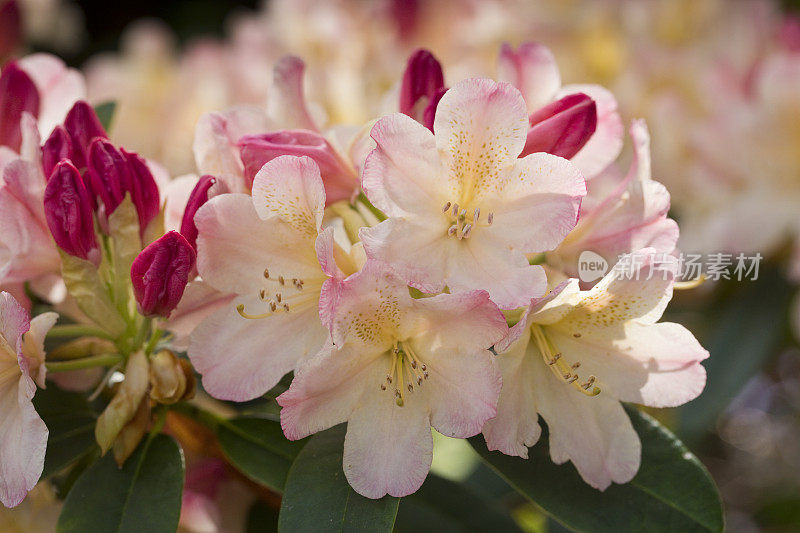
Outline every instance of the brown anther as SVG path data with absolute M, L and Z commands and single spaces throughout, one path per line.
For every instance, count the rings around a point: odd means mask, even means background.
M 489 213 L 487 217 L 487 222 L 490 226 L 493 223 L 493 219 L 494 217 L 493 213 Z
M 278 279 L 279 284 L 283 286 L 284 284 L 285 286 L 285 278 L 284 280 L 283 276 L 279 276 Z
M 451 206 L 451 202 L 448 201 L 443 207 L 442 209 L 443 213 L 445 213 L 449 210 Z
M 391 376 L 387 374 L 386 379 L 389 384 L 393 383 L 392 382 L 392 378 Z
M 462 234 L 462 238 L 467 238 L 472 228 L 473 227 L 471 223 L 467 223 L 463 230 Z
M 582 385 L 583 390 L 588 390 L 595 383 L 596 379 L 596 377 L 592 375 L 593 376 L 590 376 L 587 382 Z
M 580 362 L 577 362 L 572 365 L 571 364 L 572 369 L 577 369 L 579 368 L 581 364 Z
M 427 369 L 427 367 L 425 363 L 422 363 L 421 368 L 424 371 L 428 370 Z
M 266 279 L 269 279 L 269 270 L 267 269 L 265 269 L 263 274 Z
M 426 370 L 423 375 L 424 379 L 428 379 L 429 375 L 429 374 Z
M 409 391 L 409 392 L 413 392 L 413 385 L 409 383 L 407 387 Z
M 473 217 L 473 221 L 476 225 L 478 221 L 480 216 L 480 208 L 475 208 L 474 210 Z
M 418 368 L 417 367 L 417 363 L 416 360 L 413 360 L 411 363 L 411 367 L 414 369 Z
M 275 296 L 278 303 L 281 303 L 282 298 L 282 294 L 277 292 Z
M 574 333 L 573 336 L 575 338 L 580 338 L 581 336 L 581 334 L 579 333 Z
M 283 308 L 285 312 L 289 312 L 290 309 L 288 304 L 284 303 L 283 306 Z
M 272 312 L 275 312 L 277 308 L 277 304 L 273 301 L 271 301 L 269 305 Z
M 265 289 L 261 289 L 259 292 L 259 296 L 261 300 L 265 300 L 266 296 L 266 292 Z
M 571 384 L 578 380 L 578 376 L 576 375 L 572 375 L 572 376 L 568 378 L 564 378 L 568 380 L 566 381 Z
M 418 385 L 421 385 L 423 380 L 423 378 L 422 377 L 418 377 L 417 380 Z
M 384 391 L 386 390 L 386 386 L 385 384 L 381 384 L 380 387 L 381 390 Z
M 451 225 L 447 232 L 448 236 L 452 236 L 456 234 L 457 230 L 458 229 L 456 225 Z
M 457 215 L 459 211 L 459 207 L 458 204 L 454 204 L 452 210 L 452 215 L 455 216 Z

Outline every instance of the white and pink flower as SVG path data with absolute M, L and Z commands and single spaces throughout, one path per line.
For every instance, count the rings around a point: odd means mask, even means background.
M 360 233 L 367 255 L 390 265 L 412 286 L 429 293 L 441 292 L 446 286 L 454 293 L 484 288 L 501 308 L 513 309 L 544 293 L 546 281 L 542 267 L 530 265 L 524 254 L 553 250 L 575 226 L 581 199 L 585 194 L 585 184 L 578 169 L 566 160 L 543 152 L 518 158 L 525 144 L 528 127 L 527 108 L 520 92 L 510 85 L 485 79 L 468 79 L 457 84 L 443 95 L 436 112 L 433 132 L 404 114 L 394 114 L 379 120 L 371 132 L 378 147 L 367 157 L 361 184 L 370 201 L 390 218 Z
M 501 378 L 489 348 L 506 333 L 507 327 L 503 315 L 482 290 L 413 300 L 405 283 L 380 263 L 368 261 L 362 270 L 343 282 L 331 322 L 331 339 L 316 356 L 298 369 L 290 389 L 279 397 L 282 426 L 287 437 L 296 440 L 346 421 L 348 426 L 344 447 L 344 472 L 351 486 L 365 497 L 403 496 L 413 493 L 421 486 L 431 465 L 433 445 L 431 427 L 448 436 L 462 438 L 478 434 L 485 421 L 495 416 Z

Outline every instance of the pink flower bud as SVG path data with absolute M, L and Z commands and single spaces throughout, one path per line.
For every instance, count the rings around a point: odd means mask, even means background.
M 131 194 L 132 201 L 137 210 L 141 233 L 143 234 L 150 222 L 158 215 L 160 208 L 160 198 L 158 186 L 144 159 L 136 153 L 127 151 L 122 147 L 120 150 L 129 167 L 131 179 L 128 190 Z
M 92 141 L 95 137 L 100 137 L 104 139 L 108 137 L 94 110 L 89 104 L 84 101 L 78 101 L 73 106 L 68 113 L 64 122 L 64 126 L 70 137 L 72 142 L 72 154 L 71 158 L 76 167 L 79 168 L 86 166 L 89 148 Z
M 38 117 L 40 101 L 38 91 L 32 79 L 14 62 L 10 62 L 4 67 L 0 76 L 0 145 L 5 145 L 18 152 L 20 148 L 22 137 L 20 126 L 20 121 L 24 112 L 30 113 L 34 116 Z
M 110 142 L 101 138 L 95 138 L 89 147 L 86 173 L 93 194 L 103 202 L 105 217 L 113 213 L 128 193 L 138 213 L 140 232 L 143 234 L 148 225 L 159 213 L 159 190 L 154 178 L 145 161 L 137 153 L 129 152 L 122 148 L 118 149 Z
M 207 175 L 203 175 L 200 179 L 192 191 L 188 199 L 184 212 L 180 228 L 180 232 L 192 246 L 196 248 L 196 242 L 198 231 L 194 221 L 194 217 L 200 207 L 206 203 L 209 199 L 209 189 L 218 182 L 213 176 Z
M 131 270 L 131 277 L 135 295 L 140 313 L 146 316 L 157 315 L 167 317 L 178 304 L 182 296 L 195 262 L 196 255 L 194 249 L 184 237 L 176 231 L 171 231 L 148 246 L 135 258 Z
M 595 102 L 587 94 L 577 93 L 568 95 L 541 108 L 530 116 L 531 127 L 528 132 L 526 144 L 520 157 L 537 152 L 545 152 L 568 159 L 574 156 L 582 148 L 595 132 L 597 124 L 597 111 Z
M 126 160 L 111 142 L 103 138 L 95 138 L 89 146 L 86 162 L 86 175 L 88 184 L 95 198 L 99 198 L 104 207 L 104 216 L 108 216 L 117 208 L 124 198 L 125 193 L 130 189 L 132 180 L 130 168 Z
M 326 193 L 326 203 L 329 204 L 336 201 L 348 198 L 358 186 L 356 172 L 346 164 L 321 134 L 307 130 L 282 130 L 270 133 L 243 136 L 239 141 L 242 161 L 244 165 L 244 175 L 250 188 L 256 174 L 264 164 L 281 155 L 307 156 L 313 159 L 319 167 Z
M 55 127 L 53 131 L 42 147 L 42 163 L 45 176 L 49 178 L 56 165 L 63 159 L 70 159 L 72 154 L 72 143 L 68 133 L 64 127 L 60 125 Z
M 435 57 L 427 50 L 419 49 L 409 59 L 403 77 L 400 93 L 399 111 L 421 122 L 431 129 L 433 123 L 432 116 L 445 88 L 442 67 Z M 431 115 L 430 124 L 426 124 L 426 114 Z M 432 111 L 430 111 L 431 104 L 433 104 Z
M 78 171 L 70 161 L 62 161 L 56 165 L 44 191 L 44 206 L 46 221 L 51 233 L 59 247 L 69 254 L 84 259 L 90 259 L 90 251 L 97 249 L 97 242 L 95 237 L 91 198 Z

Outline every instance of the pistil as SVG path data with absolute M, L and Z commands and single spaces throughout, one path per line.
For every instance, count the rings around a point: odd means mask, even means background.
M 581 384 L 579 375 L 575 372 L 581 365 L 580 361 L 572 364 L 566 361 L 561 352 L 557 351 L 550 340 L 546 336 L 540 325 L 534 324 L 531 329 L 533 339 L 546 364 L 557 377 L 580 392 L 588 396 L 597 396 L 601 391 L 598 387 L 594 386 L 596 379 L 595 375 L 590 375 L 586 382 Z

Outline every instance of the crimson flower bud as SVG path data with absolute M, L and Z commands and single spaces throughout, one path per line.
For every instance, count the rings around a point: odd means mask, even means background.
M 56 165 L 47 183 L 44 194 L 44 206 L 46 221 L 51 233 L 59 247 L 69 254 L 84 259 L 90 259 L 90 253 L 97 248 L 90 195 L 78 171 L 70 161 L 62 161 Z
M 595 102 L 588 95 L 581 93 L 568 95 L 541 108 L 530 116 L 530 127 L 525 146 L 520 157 L 537 152 L 545 152 L 568 159 L 574 156 L 588 141 L 595 132 L 597 124 L 597 111 Z
M 71 158 L 76 167 L 79 168 L 86 166 L 87 156 L 91 142 L 96 137 L 107 139 L 107 134 L 99 120 L 94 110 L 89 104 L 84 101 L 78 101 L 73 106 L 68 113 L 64 122 L 64 126 L 70 137 L 72 142 L 72 153 Z
M 146 247 L 132 263 L 131 276 L 134 291 L 140 313 L 146 316 L 158 315 L 166 318 L 180 301 L 194 266 L 196 255 L 195 250 L 181 234 L 175 231 L 171 231 Z
M 72 154 L 72 143 L 69 135 L 63 126 L 57 125 L 42 147 L 42 163 L 45 176 L 49 177 L 57 164 L 64 159 L 70 159 Z
M 104 207 L 104 213 L 106 217 L 115 211 L 124 198 L 125 193 L 129 190 L 132 179 L 130 169 L 126 160 L 111 142 L 102 138 L 95 138 L 89 146 L 86 162 L 86 174 L 88 184 L 95 198 L 99 198 Z
M 30 113 L 34 116 L 38 117 L 40 103 L 38 90 L 30 77 L 14 62 L 9 62 L 2 70 L 0 77 L 0 145 L 8 146 L 17 153 L 20 149 L 22 138 L 20 126 L 20 121 L 24 112 Z
M 326 192 L 328 204 L 339 200 L 348 198 L 357 187 L 357 177 L 354 170 L 348 166 L 321 134 L 307 130 L 281 130 L 269 133 L 243 136 L 239 141 L 241 159 L 244 165 L 244 174 L 249 186 L 252 186 L 254 177 L 264 164 L 273 159 L 282 155 L 307 156 L 313 159 L 319 167 Z
M 207 175 L 203 175 L 199 180 L 190 194 L 184 212 L 180 228 L 180 232 L 193 247 L 196 248 L 196 240 L 198 235 L 198 231 L 194 221 L 194 217 L 200 207 L 206 203 L 209 199 L 209 189 L 218 182 L 213 176 Z
M 400 94 L 399 111 L 423 123 L 427 128 L 432 129 L 433 117 L 438 102 L 445 90 L 443 71 L 439 61 L 428 51 L 420 48 L 409 59 L 403 76 Z
M 160 208 L 160 199 L 159 190 L 154 178 L 144 159 L 136 153 L 127 151 L 123 147 L 120 150 L 129 167 L 131 179 L 129 183 L 128 193 L 130 192 L 132 201 L 138 213 L 140 228 L 140 232 L 143 234 L 150 222 L 158 215 Z

